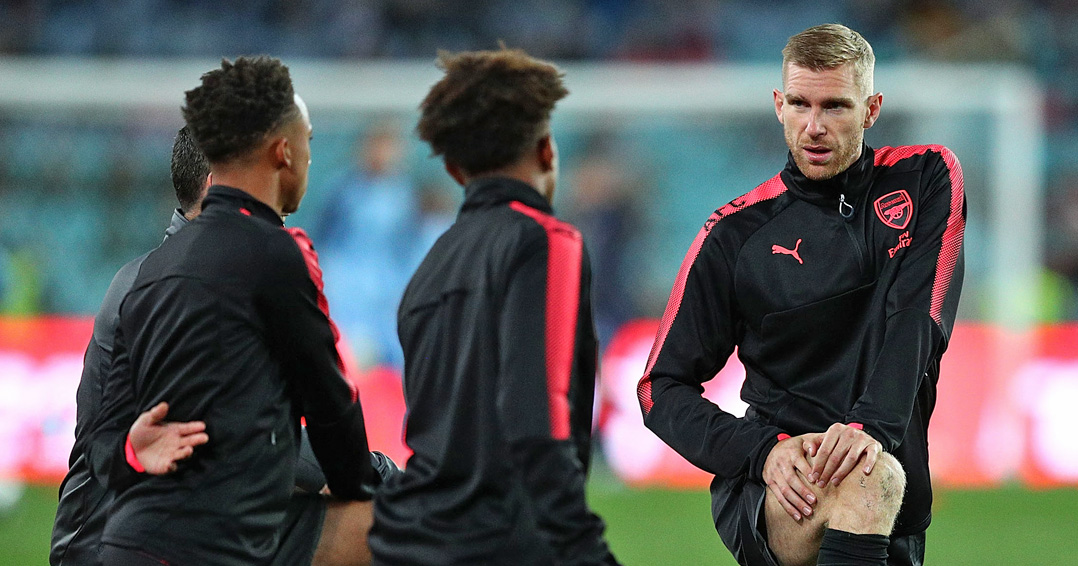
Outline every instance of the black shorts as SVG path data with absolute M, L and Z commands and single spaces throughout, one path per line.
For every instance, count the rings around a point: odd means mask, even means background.
M 766 488 L 764 484 L 743 478 L 727 480 L 716 477 L 711 484 L 712 510 L 715 527 L 722 540 L 741 566 L 780 566 L 768 545 L 763 523 Z M 923 566 L 925 550 L 925 531 L 911 535 L 891 538 L 888 550 L 888 566 Z
M 285 520 L 281 528 L 279 547 L 271 562 L 271 566 L 310 566 L 320 538 L 326 511 L 326 502 L 322 495 L 298 492 L 291 497 L 287 508 Z

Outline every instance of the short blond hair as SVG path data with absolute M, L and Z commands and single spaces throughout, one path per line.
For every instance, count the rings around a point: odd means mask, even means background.
M 824 24 L 809 28 L 791 37 L 782 51 L 783 56 L 782 79 L 785 88 L 789 64 L 794 64 L 815 71 L 834 69 L 848 63 L 852 64 L 856 79 L 862 87 L 865 96 L 872 95 L 875 57 L 871 45 L 857 32 L 841 24 Z

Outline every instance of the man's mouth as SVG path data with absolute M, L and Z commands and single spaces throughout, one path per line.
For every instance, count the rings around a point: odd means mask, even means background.
M 803 149 L 809 161 L 814 164 L 823 164 L 829 159 L 832 153 L 832 149 L 822 146 L 804 146 Z

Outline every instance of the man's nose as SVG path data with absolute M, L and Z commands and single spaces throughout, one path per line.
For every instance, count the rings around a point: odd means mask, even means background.
M 820 113 L 816 111 L 812 111 L 809 116 L 806 129 L 806 133 L 812 137 L 818 137 L 823 135 L 826 133 L 826 129 L 822 120 Z

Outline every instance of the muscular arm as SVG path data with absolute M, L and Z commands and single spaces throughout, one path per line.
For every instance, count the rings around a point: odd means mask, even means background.
M 703 397 L 703 383 L 716 375 L 733 351 L 738 333 L 732 298 L 733 270 L 718 241 L 710 232 L 718 217 L 714 214 L 697 236 L 683 262 L 663 318 L 645 373 L 637 388 L 646 426 L 689 461 L 701 469 L 725 478 L 745 475 L 761 481 L 765 459 L 783 431 L 774 427 L 735 417 Z
M 954 323 L 963 275 L 962 245 L 966 213 L 961 165 L 948 149 L 937 146 L 930 149 L 926 185 L 920 198 L 917 224 L 911 232 L 912 242 L 902 258 L 899 274 L 888 295 L 888 309 L 883 349 L 876 362 L 865 390 L 845 418 L 845 423 L 857 423 L 885 451 L 893 451 L 901 442 L 910 421 L 916 396 L 931 363 L 939 358 L 946 346 Z M 858 441 L 858 433 L 832 426 L 813 468 L 820 481 L 841 481 L 861 457 L 861 447 L 871 450 L 871 445 Z
M 343 378 L 342 367 L 335 343 L 336 331 L 328 317 L 328 306 L 321 290 L 321 274 L 312 245 L 303 230 L 289 229 L 293 243 L 274 240 L 273 244 L 282 248 L 268 250 L 266 256 L 269 262 L 257 307 L 265 318 L 271 342 L 279 354 L 299 407 L 306 418 L 308 437 L 325 475 L 328 486 L 335 496 L 346 499 L 369 499 L 374 472 L 370 462 L 362 410 L 357 394 Z
M 112 362 L 104 378 L 100 410 L 92 419 L 88 433 L 79 439 L 77 448 L 84 452 L 93 473 L 101 483 L 114 490 L 122 489 L 137 480 L 138 474 L 127 462 L 124 451 L 127 431 L 137 416 L 134 378 L 131 373 L 130 358 L 122 330 L 117 327 L 112 346 Z

